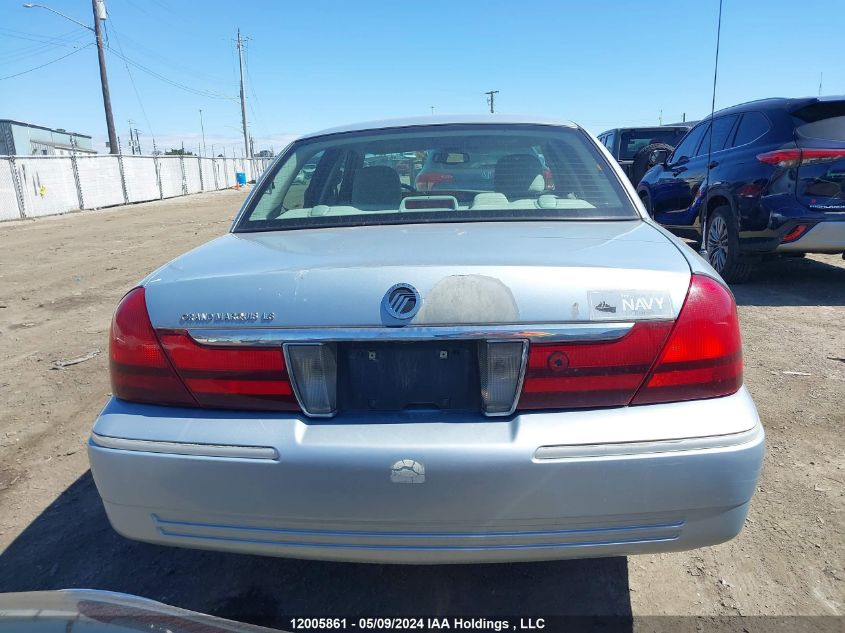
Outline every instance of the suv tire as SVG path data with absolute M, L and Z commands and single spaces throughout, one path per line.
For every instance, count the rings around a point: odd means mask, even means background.
M 653 166 L 649 161 L 651 153 L 656 150 L 667 150 L 671 153 L 674 148 L 668 144 L 662 143 L 653 143 L 641 148 L 635 155 L 630 170 L 630 178 L 635 188 L 642 179 L 647 171 Z
M 713 210 L 707 217 L 704 237 L 707 259 L 710 264 L 723 278 L 727 283 L 741 283 L 747 280 L 752 270 L 751 264 L 741 260 L 737 230 L 732 220 L 733 216 L 729 206 L 720 206 Z

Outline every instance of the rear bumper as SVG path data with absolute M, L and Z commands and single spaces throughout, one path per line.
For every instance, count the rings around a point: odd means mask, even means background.
M 781 243 L 775 251 L 780 252 L 817 253 L 845 253 L 845 214 L 835 220 L 826 220 L 819 222 L 813 226 L 799 239 L 788 243 Z
M 380 420 L 342 419 L 316 423 L 296 417 L 185 410 L 110 402 L 97 422 L 88 447 L 92 471 L 113 527 L 126 537 L 161 544 L 290 557 L 373 562 L 428 563 L 526 561 L 684 550 L 726 541 L 740 532 L 762 463 L 765 436 L 750 398 L 744 389 L 732 396 L 705 401 L 593 411 L 532 413 L 501 420 L 413 413 Z

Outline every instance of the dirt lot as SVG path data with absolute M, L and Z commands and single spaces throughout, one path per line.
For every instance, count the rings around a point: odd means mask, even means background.
M 0 573 L 0 591 L 93 587 L 134 593 L 193 609 L 275 625 L 279 613 L 346 614 L 585 614 L 843 614 L 845 607 L 843 516 L 845 442 L 845 262 L 837 256 L 817 256 L 767 264 L 750 284 L 736 287 L 745 344 L 746 379 L 769 435 L 766 467 L 744 531 L 735 541 L 715 547 L 677 554 L 538 564 L 409 568 L 308 562 L 169 549 L 125 541 L 109 528 L 90 476 L 84 444 L 95 416 L 109 393 L 106 355 L 108 322 L 119 297 L 145 274 L 185 250 L 225 231 L 244 194 L 230 191 L 102 211 L 0 225 Z M 52 361 L 77 357 L 99 349 L 95 358 L 57 371 Z

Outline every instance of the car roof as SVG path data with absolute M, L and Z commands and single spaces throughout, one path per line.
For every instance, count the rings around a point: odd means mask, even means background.
M 794 98 L 789 98 L 779 97 L 762 99 L 750 101 L 735 105 L 715 112 L 715 116 L 738 113 L 749 111 L 784 110 L 792 112 L 812 103 L 831 101 L 840 101 L 845 100 L 845 95 L 832 95 L 834 96 Z M 702 119 L 703 120 L 710 119 L 710 114 Z
M 600 133 L 599 136 L 612 132 L 639 131 L 653 131 L 679 129 L 687 130 L 692 127 L 692 123 L 686 122 L 671 125 L 639 126 L 624 127 L 616 128 L 612 128 Z
M 349 124 L 302 135 L 302 139 L 342 133 L 424 126 L 434 126 L 460 124 L 501 124 L 544 125 L 572 128 L 579 127 L 571 121 L 525 115 L 493 114 L 450 114 L 448 115 L 434 115 L 406 118 L 387 119 Z

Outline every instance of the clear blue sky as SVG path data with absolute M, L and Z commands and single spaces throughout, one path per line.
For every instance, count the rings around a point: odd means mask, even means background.
M 292 135 L 356 120 L 429 114 L 433 105 L 437 113 L 485 111 L 485 90 L 498 89 L 497 110 L 573 119 L 595 133 L 618 125 L 655 124 L 662 109 L 664 122 L 701 117 L 710 111 L 718 0 L 634 2 L 623 0 L 427 0 L 420 2 L 350 0 L 246 1 L 107 0 L 110 18 L 106 23 L 110 46 L 134 62 L 189 89 L 228 95 L 233 99 L 219 99 L 184 91 L 130 65 L 141 103 L 122 59 L 109 53 L 108 66 L 117 131 L 125 144 L 129 118 L 139 127 L 146 152 L 153 132 L 160 147 L 182 142 L 194 150 L 200 138 L 199 109 L 203 109 L 207 142 L 227 145 L 229 153 L 239 141 L 237 59 L 232 40 L 238 27 L 251 38 L 248 45 L 248 115 L 257 150 L 274 145 L 276 151 Z M 725 0 L 717 107 L 768 96 L 817 95 L 821 72 L 825 94 L 845 94 L 845 70 L 842 29 L 845 15 L 844 0 Z M 105 128 L 95 47 L 73 52 L 93 40 L 91 33 L 41 9 L 23 9 L 21 0 L 0 0 L 0 77 L 22 72 L 72 52 L 69 58 L 0 82 L 0 116 L 92 134 L 98 151 L 104 151 Z M 86 23 L 92 23 L 91 0 L 40 0 Z

